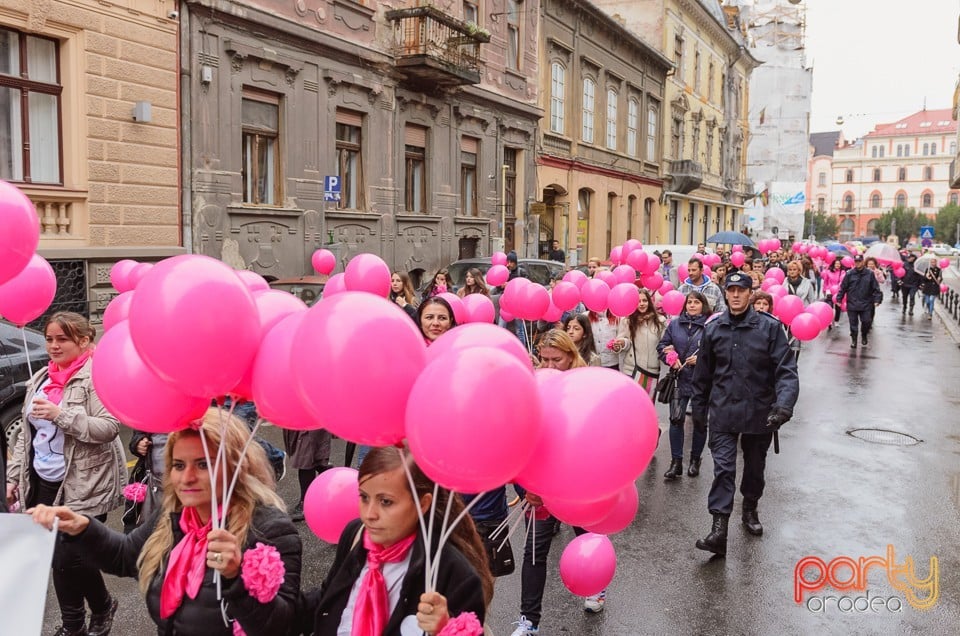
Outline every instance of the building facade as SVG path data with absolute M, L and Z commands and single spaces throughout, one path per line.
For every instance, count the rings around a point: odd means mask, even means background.
M 832 210 L 838 217 L 841 239 L 876 235 L 876 218 L 895 207 L 913 208 L 929 217 L 935 217 L 940 208 L 950 203 L 957 204 L 960 192 L 950 185 L 950 165 L 957 152 L 957 123 L 952 117 L 950 109 L 920 111 L 893 123 L 880 124 L 862 138 L 835 151 L 832 164 Z
M 535 205 L 536 214 L 531 217 L 538 235 L 540 255 L 547 252 L 553 239 L 559 240 L 571 266 L 595 256 L 605 259 L 613 247 L 632 237 L 646 243 L 655 242 L 652 228 L 659 211 L 663 182 L 661 178 L 661 133 L 666 73 L 672 64 L 666 58 L 588 0 L 543 0 L 541 6 L 541 73 L 543 121 L 537 167 L 539 201 Z
M 324 245 L 337 250 L 340 266 L 360 251 L 379 254 L 391 267 L 411 273 L 416 281 L 457 258 L 486 255 L 502 244 L 527 253 L 525 208 L 534 198 L 534 138 L 541 112 L 537 106 L 537 0 L 466 0 L 443 7 L 356 0 L 288 2 L 280 0 L 203 0 L 181 4 L 181 60 L 186 79 L 182 87 L 184 150 L 184 239 L 194 250 L 267 275 L 280 277 L 307 273 L 311 252 Z M 339 200 L 327 195 L 331 177 L 337 177 Z
M 834 151 L 845 144 L 841 130 L 811 134 L 809 140 L 805 196 L 807 207 L 815 212 L 826 213 L 831 212 L 832 190 L 832 164 Z
M 123 257 L 151 261 L 181 252 L 178 188 L 177 24 L 170 1 L 130 0 L 120 3 L 107 0 L 46 1 L 0 0 L 0 120 L 0 177 L 20 187 L 36 206 L 42 229 L 39 253 L 51 262 L 58 278 L 58 292 L 50 311 L 69 309 L 97 319 L 114 293 L 109 280 L 110 267 Z

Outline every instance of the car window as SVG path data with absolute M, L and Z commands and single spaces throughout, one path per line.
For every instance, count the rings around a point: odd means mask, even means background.
M 290 284 L 273 284 L 270 288 L 287 292 L 297 297 L 309 306 L 315 303 L 322 294 L 323 285 L 321 284 L 288 283 Z

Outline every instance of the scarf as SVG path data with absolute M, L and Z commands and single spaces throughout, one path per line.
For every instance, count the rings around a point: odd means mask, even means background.
M 44 390 L 49 401 L 59 405 L 62 399 L 63 391 L 65 385 L 86 362 L 92 354 L 93 350 L 88 350 L 79 356 L 64 369 L 61 369 L 55 362 L 51 361 L 48 364 L 48 376 L 50 381 L 47 385 Z
M 194 507 L 186 507 L 181 514 L 178 525 L 185 535 L 171 552 L 166 573 L 161 590 L 160 607 L 160 615 L 163 620 L 175 613 L 182 603 L 184 592 L 192 599 L 196 598 L 203 580 L 206 566 L 207 536 L 213 526 L 210 521 L 201 526 L 199 515 Z
M 381 570 L 381 564 L 403 562 L 417 537 L 416 532 L 388 548 L 373 543 L 365 532 L 364 537 L 364 546 L 367 550 L 367 573 L 360 585 L 353 616 L 351 636 L 368 636 L 374 634 L 382 634 L 389 618 L 389 600 L 385 582 Z

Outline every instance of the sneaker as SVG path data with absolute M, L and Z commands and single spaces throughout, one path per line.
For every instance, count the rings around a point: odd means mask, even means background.
M 605 590 L 598 594 L 586 597 L 584 601 L 584 610 L 591 613 L 598 613 L 603 612 L 605 600 Z
M 108 636 L 112 628 L 114 616 L 118 608 L 118 601 L 114 598 L 112 598 L 109 606 L 105 612 L 101 613 L 95 613 L 91 615 L 89 625 L 85 635 L 89 636 Z
M 305 517 L 304 516 L 303 504 L 304 503 L 300 502 L 291 510 L 290 515 L 292 522 L 300 522 L 304 521 Z
M 533 625 L 525 616 L 521 615 L 518 621 L 513 624 L 517 625 L 516 629 L 512 632 L 511 636 L 520 636 L 539 635 L 539 627 Z

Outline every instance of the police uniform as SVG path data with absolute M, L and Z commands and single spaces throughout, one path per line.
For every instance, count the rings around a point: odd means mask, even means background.
M 698 541 L 698 547 L 721 554 L 725 553 L 727 520 L 732 511 L 735 491 L 737 448 L 738 440 L 744 456 L 744 470 L 740 487 L 743 498 L 744 523 L 752 534 L 762 534 L 762 529 L 756 511 L 758 502 L 763 493 L 765 460 L 775 430 L 790 418 L 799 393 L 799 385 L 796 361 L 780 322 L 771 315 L 756 311 L 748 304 L 746 311 L 734 316 L 729 310 L 711 319 L 706 325 L 693 378 L 694 391 L 691 401 L 694 422 L 707 422 L 709 429 L 709 447 L 714 461 L 714 479 L 708 498 L 708 508 L 714 519 L 714 531 L 706 540 L 707 548 Z M 735 272 L 726 278 L 724 288 L 739 287 L 750 290 L 753 280 L 747 273 Z

